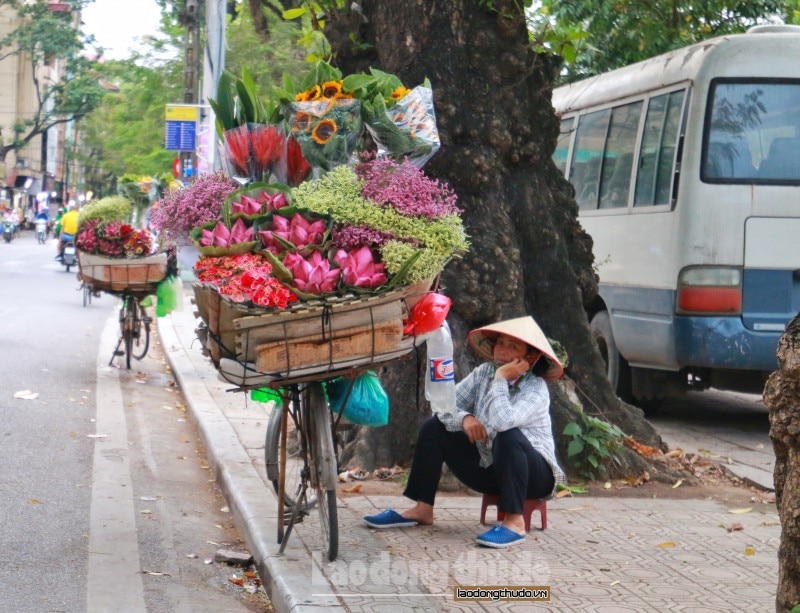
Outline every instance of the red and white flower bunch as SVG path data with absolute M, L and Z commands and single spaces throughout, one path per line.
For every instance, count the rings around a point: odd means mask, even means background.
M 123 258 L 148 256 L 155 252 L 156 244 L 154 238 L 147 229 L 137 229 L 130 225 L 116 220 L 105 222 L 95 217 L 82 223 L 76 241 L 76 247 L 83 252 L 111 257 Z

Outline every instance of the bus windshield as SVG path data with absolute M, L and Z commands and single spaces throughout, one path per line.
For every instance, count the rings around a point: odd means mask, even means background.
M 712 183 L 747 183 L 792 184 L 800 183 L 800 81 L 716 79 L 711 84 L 701 171 L 702 180 Z

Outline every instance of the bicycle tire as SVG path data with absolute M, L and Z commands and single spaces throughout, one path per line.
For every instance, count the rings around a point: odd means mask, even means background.
M 125 360 L 127 369 L 131 368 L 132 349 L 134 338 L 134 332 L 137 319 L 137 302 L 131 297 L 125 297 L 123 304 L 124 314 L 122 323 L 123 327 L 122 331 L 125 351 Z
M 289 429 L 287 451 L 287 469 L 285 483 L 284 501 L 287 511 L 291 511 L 295 505 L 302 488 L 302 472 L 304 468 L 300 444 L 295 427 L 294 421 L 291 417 L 288 425 Z M 282 415 L 283 411 L 281 405 L 276 405 L 272 410 L 268 422 L 265 439 L 265 462 L 267 477 L 271 482 L 277 497 L 279 491 L 280 465 L 280 439 Z M 316 491 L 307 491 L 306 496 L 306 502 L 300 510 L 307 511 L 317 504 Z
M 133 357 L 138 360 L 143 359 L 149 349 L 150 331 L 150 323 L 151 319 L 147 314 L 145 308 L 135 299 L 138 315 L 134 330 L 134 344 L 137 348 L 133 353 Z M 142 339 L 142 332 L 144 332 L 144 336 Z M 141 350 L 138 349 L 141 344 Z
M 336 499 L 337 466 L 330 415 L 321 382 L 310 383 L 304 392 L 305 413 L 308 417 L 308 428 L 310 444 L 308 457 L 312 484 L 317 493 L 317 503 L 320 519 L 320 529 L 323 541 L 323 545 L 329 561 L 334 561 L 338 554 L 338 517 Z

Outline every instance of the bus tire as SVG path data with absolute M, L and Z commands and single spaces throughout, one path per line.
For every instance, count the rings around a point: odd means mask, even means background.
M 632 400 L 631 369 L 624 357 L 620 355 L 613 334 L 608 311 L 599 311 L 593 317 L 590 324 L 591 334 L 606 365 L 606 377 L 612 387 L 620 398 L 628 403 Z

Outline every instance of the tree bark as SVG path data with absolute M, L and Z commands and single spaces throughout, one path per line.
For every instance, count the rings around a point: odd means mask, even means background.
M 397 75 L 410 88 L 428 78 L 432 82 L 441 148 L 425 168 L 427 174 L 446 181 L 457 191 L 472 249 L 462 258 L 449 263 L 442 276 L 442 287 L 454 303 L 448 319 L 453 332 L 457 379 L 461 379 L 478 363 L 465 344 L 466 333 L 474 327 L 527 314 L 532 315 L 550 338 L 559 341 L 569 354 L 568 376 L 574 381 L 585 411 L 615 424 L 632 437 L 651 446 L 664 447 L 660 438 L 639 409 L 620 403 L 604 376 L 605 366 L 591 336 L 584 307 L 597 291 L 591 239 L 579 225 L 573 189 L 551 160 L 560 126 L 551 104 L 552 83 L 561 62 L 555 57 L 532 52 L 523 17 L 515 2 L 495 2 L 493 11 L 466 0 L 407 0 L 403 2 L 364 0 L 360 36 L 371 45 L 369 64 Z M 421 380 L 424 346 L 421 361 L 411 358 L 388 368 L 381 376 L 392 406 L 389 427 L 364 433 L 351 457 L 368 468 L 410 458 L 419 422 L 429 413 L 423 395 L 410 393 L 409 382 Z M 556 437 L 575 416 L 576 407 L 552 385 L 552 412 Z M 347 41 L 339 39 L 331 46 L 346 51 L 335 58 L 345 74 L 365 70 L 364 58 L 348 47 Z M 642 467 L 638 458 L 627 458 L 622 467 L 636 472 Z M 503 18 L 498 10 L 504 8 L 513 18 Z M 332 26 L 325 33 L 334 37 L 338 30 Z
M 789 611 L 795 606 L 800 604 L 800 314 L 789 325 L 779 342 L 777 354 L 779 367 L 768 379 L 763 396 L 764 403 L 770 410 L 770 435 L 775 453 L 774 479 L 777 505 L 782 528 L 778 557 L 779 565 L 779 575 L 776 599 L 776 612 L 783 613 Z

